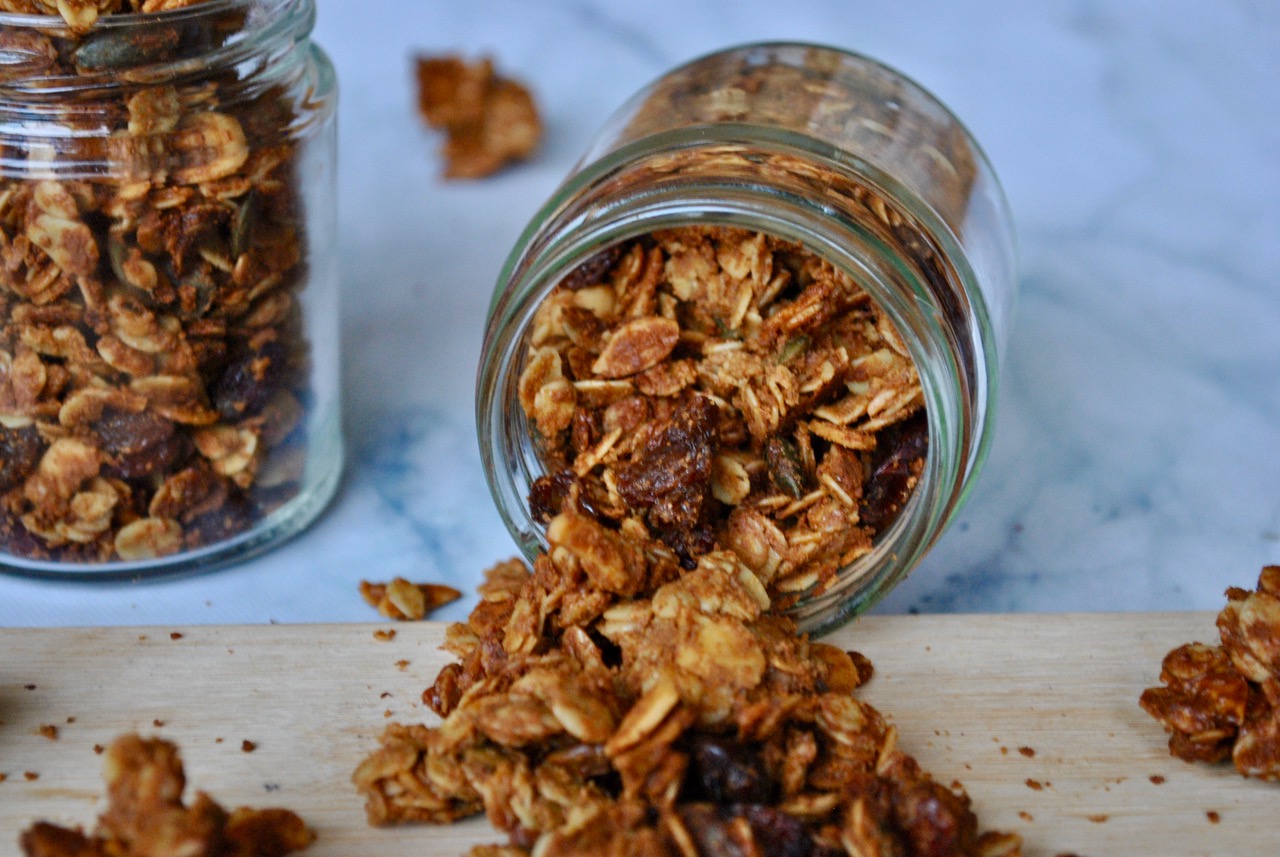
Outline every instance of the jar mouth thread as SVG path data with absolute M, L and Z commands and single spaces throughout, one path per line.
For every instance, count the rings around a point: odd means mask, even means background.
M 888 314 L 907 340 L 920 373 L 928 415 L 929 452 L 918 484 L 894 522 L 877 537 L 872 552 L 842 571 L 842 580 L 824 595 L 789 611 L 803 631 L 816 632 L 833 627 L 877 599 L 932 546 L 965 493 L 979 461 L 968 454 L 974 429 L 984 439 L 990 401 L 984 379 L 991 366 L 964 363 L 975 351 L 964 339 L 979 334 L 947 319 L 945 311 L 919 312 L 926 302 L 938 302 L 938 288 L 959 288 L 954 282 L 930 283 L 834 200 L 814 201 L 798 188 L 780 187 L 776 175 L 756 177 L 731 169 L 683 179 L 677 175 L 647 181 L 642 192 L 618 195 L 636 172 L 655 171 L 654 159 L 703 156 L 724 161 L 747 136 L 753 153 L 812 159 L 829 154 L 765 129 L 712 126 L 634 143 L 588 167 L 554 197 L 534 223 L 542 225 L 519 242 L 500 279 L 514 286 L 494 298 L 483 354 L 477 409 L 482 461 L 492 492 L 513 537 L 528 554 L 546 548 L 545 538 L 528 509 L 528 490 L 543 468 L 534 451 L 516 440 L 533 432 L 523 413 L 514 403 L 525 334 L 538 306 L 564 275 L 605 247 L 661 229 L 697 225 L 735 226 L 796 241 L 853 277 Z M 854 169 L 848 159 L 835 163 L 829 157 L 822 170 L 836 169 L 886 197 L 891 194 Z M 884 585 L 856 600 L 847 595 L 858 582 L 898 567 Z M 965 411 L 974 384 L 987 408 L 980 414 Z M 983 306 L 967 303 L 961 317 L 985 316 Z M 949 279 L 963 275 L 949 269 Z M 773 145 L 761 146 L 766 135 Z

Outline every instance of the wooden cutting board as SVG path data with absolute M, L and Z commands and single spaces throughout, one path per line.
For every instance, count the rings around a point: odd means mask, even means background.
M 128 730 L 178 741 L 187 765 L 189 789 L 204 789 L 224 805 L 286 806 L 300 813 L 320 834 L 309 857 L 462 855 L 471 844 L 500 839 L 481 819 L 447 827 L 369 828 L 348 777 L 387 721 L 421 722 L 432 717 L 418 698 L 447 658 L 438 649 L 445 626 L 430 622 L 372 625 L 54 629 L 0 629 L 0 820 L 0 854 L 17 854 L 16 835 L 36 818 L 91 827 L 101 804 L 100 758 L 93 748 Z M 1189 765 L 1168 756 L 1160 727 L 1136 706 L 1141 689 L 1155 683 L 1162 656 L 1188 640 L 1217 641 L 1211 613 L 906 616 L 866 618 L 832 636 L 831 642 L 861 651 L 875 663 L 876 677 L 859 693 L 898 725 L 902 745 L 942 782 L 963 781 L 984 827 L 1017 831 L 1024 836 L 1026 857 L 1156 855 L 1280 855 L 1280 785 L 1242 779 L 1228 766 Z M 373 631 L 394 626 L 394 639 L 379 642 Z M 45 724 L 58 727 L 56 740 L 38 734 Z

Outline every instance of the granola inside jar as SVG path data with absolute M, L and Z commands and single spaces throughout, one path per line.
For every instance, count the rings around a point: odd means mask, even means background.
M 487 478 L 508 528 L 530 556 L 546 546 L 545 524 L 564 509 L 585 513 L 636 542 L 660 546 L 687 568 L 712 550 L 731 550 L 764 581 L 776 607 L 787 609 L 804 631 L 825 631 L 872 605 L 916 565 L 946 528 L 972 485 L 990 440 L 1000 354 L 1015 294 L 1013 244 L 1008 208 L 990 165 L 968 131 L 930 93 L 877 61 L 836 49 L 803 44 L 760 44 L 718 52 L 669 72 L 624 104 L 518 242 L 499 278 L 488 321 L 477 387 L 478 429 Z
M 2 0 L 0 18 L 0 570 L 59 576 L 125 576 L 207 568 L 259 552 L 306 527 L 334 494 L 341 468 L 334 233 L 335 80 L 328 60 L 308 39 L 315 16 L 314 0 L 146 0 L 38 2 Z

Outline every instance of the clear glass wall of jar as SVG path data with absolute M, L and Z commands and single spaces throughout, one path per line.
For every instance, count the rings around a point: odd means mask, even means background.
M 338 300 L 334 260 L 335 80 L 329 60 L 308 39 L 315 16 L 314 0 L 212 0 L 169 12 L 103 15 L 92 20 L 0 14 L 0 570 L 97 579 L 205 569 L 257 553 L 300 531 L 320 512 L 337 488 L 342 460 L 338 391 Z
M 671 71 L 633 97 L 608 123 L 580 163 L 523 233 L 500 276 L 489 314 L 477 385 L 477 416 L 482 458 L 495 500 L 513 536 L 530 555 L 546 545 L 541 527 L 530 512 L 529 489 L 543 471 L 534 428 L 518 403 L 519 379 L 530 349 L 531 327 L 542 303 L 565 277 L 612 246 L 666 229 L 702 225 L 734 227 L 795 242 L 854 279 L 897 329 L 919 376 L 927 422 L 927 452 L 909 498 L 869 551 L 846 564 L 822 586 L 805 593 L 789 609 L 803 629 L 820 633 L 867 609 L 913 568 L 941 535 L 973 485 L 990 441 L 1002 347 L 1016 294 L 1013 242 L 1009 211 L 990 164 L 969 133 L 937 99 L 909 79 L 871 59 L 828 47 L 797 44 L 759 44 L 722 51 Z

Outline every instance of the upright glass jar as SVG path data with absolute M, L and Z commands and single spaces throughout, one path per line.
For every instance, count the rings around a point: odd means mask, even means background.
M 564 279 L 614 245 L 664 230 L 707 225 L 736 228 L 796 243 L 850 277 L 892 322 L 918 372 L 928 442 L 908 500 L 867 550 L 792 601 L 789 610 L 803 629 L 821 633 L 867 608 L 899 581 L 936 542 L 971 488 L 990 440 L 1000 357 L 1015 294 L 1013 241 L 1007 204 L 986 157 L 960 122 L 921 86 L 871 59 L 832 48 L 799 44 L 758 44 L 717 52 L 669 72 L 634 96 L 609 122 L 580 163 L 521 236 L 500 276 L 488 318 L 478 382 L 478 430 L 484 466 L 498 507 L 514 537 L 530 555 L 545 545 L 545 536 L 530 507 L 529 489 L 545 470 L 537 430 L 517 401 L 539 309 Z M 726 344 L 713 338 L 703 351 Z
M 310 42 L 315 0 L 209 0 L 169 11 L 96 15 L 92 4 L 58 3 L 66 17 L 0 13 L 0 570 L 49 576 L 116 577 L 209 568 L 262 551 L 301 530 L 317 516 L 337 488 L 342 462 L 338 392 L 338 301 L 335 271 L 335 80 L 329 60 Z

